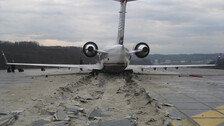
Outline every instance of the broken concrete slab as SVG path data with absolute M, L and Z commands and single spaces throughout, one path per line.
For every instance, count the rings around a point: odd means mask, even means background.
M 59 90 L 61 90 L 65 92 L 71 92 L 70 88 L 68 87 L 59 87 Z
M 2 111 L 0 111 L 0 115 L 7 115 L 7 113 Z
M 156 101 L 155 106 L 156 108 L 161 109 L 163 107 L 157 102 Z
M 107 108 L 107 111 L 114 111 L 116 109 L 114 108 Z
M 35 126 L 43 126 L 50 123 L 50 121 L 44 120 L 43 119 L 35 121 L 30 125 Z
M 148 121 L 149 122 L 153 122 L 158 121 L 154 118 L 150 118 Z
M 118 94 L 123 92 L 124 91 L 120 88 L 119 88 L 116 93 Z
M 10 114 L 17 115 L 23 112 L 25 110 L 14 110 L 16 111 L 11 111 Z
M 173 120 L 182 120 L 182 118 L 180 117 L 175 117 L 171 116 L 169 117 Z
M 83 103 L 87 103 L 88 101 L 84 99 L 81 99 L 80 102 Z
M 162 106 L 173 107 L 174 105 L 167 103 L 163 103 Z
M 89 120 L 93 120 L 98 119 L 102 117 L 110 117 L 111 115 L 102 114 L 102 112 L 100 108 L 96 107 L 90 114 L 88 118 Z
M 88 118 L 89 120 L 93 120 L 97 118 L 95 117 L 101 117 L 102 116 L 102 112 L 98 107 L 94 109 L 90 114 Z
M 0 116 L 0 126 L 5 126 L 12 125 L 17 119 L 19 114 L 25 110 L 14 110 L 16 111 L 11 111 L 10 113 L 5 115 L 5 114 L 4 112 L 2 116 Z
M 62 109 L 60 109 L 55 113 L 54 118 L 56 121 L 65 121 L 69 120 L 69 118 L 65 111 Z
M 65 121 L 58 123 L 53 126 L 67 126 L 65 125 L 69 122 L 68 121 Z
M 153 101 L 153 99 L 148 92 L 145 92 L 145 95 L 147 99 L 149 104 L 151 104 Z
M 12 125 L 16 120 L 18 118 L 17 115 L 10 114 L 0 117 L 0 126 L 5 126 Z
M 136 121 L 133 120 L 129 118 L 126 118 L 122 120 L 110 121 L 96 123 L 92 123 L 88 126 L 136 126 L 137 125 Z
M 72 114 L 76 115 L 80 112 L 81 113 L 85 113 L 84 108 L 76 107 L 78 106 L 74 106 L 72 107 L 66 107 L 65 110 L 67 113 L 74 113 Z
M 130 105 L 130 99 L 126 99 L 128 100 L 125 100 L 127 105 Z
M 105 87 L 106 85 L 103 81 L 99 81 L 99 87 Z
M 76 108 L 65 108 L 65 110 L 67 113 L 71 113 L 75 115 L 77 115 L 79 112 L 80 111 Z

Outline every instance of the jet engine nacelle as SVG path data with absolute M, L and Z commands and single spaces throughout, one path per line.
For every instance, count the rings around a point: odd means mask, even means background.
M 88 57 L 93 57 L 97 54 L 98 46 L 93 42 L 87 42 L 83 47 L 83 53 Z
M 135 54 L 138 58 L 146 58 L 144 57 L 148 56 L 149 52 L 150 52 L 150 48 L 149 47 L 146 43 L 142 42 L 141 42 L 137 44 L 134 49 L 136 51 Z

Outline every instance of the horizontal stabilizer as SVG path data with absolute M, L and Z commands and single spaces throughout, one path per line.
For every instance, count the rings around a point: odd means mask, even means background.
M 120 2 L 124 2 L 125 0 L 114 0 Z M 133 1 L 137 1 L 135 0 L 126 0 L 128 2 Z

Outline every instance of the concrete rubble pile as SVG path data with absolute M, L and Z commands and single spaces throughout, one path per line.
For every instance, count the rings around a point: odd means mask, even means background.
M 20 111 L 13 111 L 7 114 L 8 113 L 0 112 L 0 126 L 8 126 L 14 124 L 14 122 L 18 119 L 18 115 L 23 111 L 18 110 Z
M 86 76 L 80 79 L 79 81 L 70 83 L 64 87 L 60 87 L 52 96 L 45 99 L 38 100 L 34 99 L 35 104 L 33 108 L 28 111 L 38 113 L 41 117 L 31 123 L 33 126 L 46 125 L 46 124 L 58 126 L 71 125 L 78 125 L 101 126 L 122 126 L 151 125 L 169 125 L 171 120 L 167 111 L 167 107 L 172 107 L 172 105 L 166 103 L 164 104 L 160 103 L 149 94 L 151 93 L 148 92 L 135 81 L 135 77 L 132 81 L 126 82 L 125 83 L 125 79 L 120 79 L 120 77 L 115 76 L 103 75 L 99 75 L 99 77 Z M 8 122 L 5 122 L 5 124 L 12 124 L 16 120 L 16 116 L 8 114 Z M 0 126 L 3 126 L 0 122 Z

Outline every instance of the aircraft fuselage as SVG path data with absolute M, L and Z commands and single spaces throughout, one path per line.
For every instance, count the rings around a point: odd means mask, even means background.
M 127 49 L 122 45 L 118 45 L 120 44 L 116 45 L 115 45 L 111 48 L 106 50 L 107 54 L 101 59 L 102 70 L 106 72 L 120 72 L 124 71 L 127 66 L 129 65 L 131 56 L 129 53 L 128 49 Z

